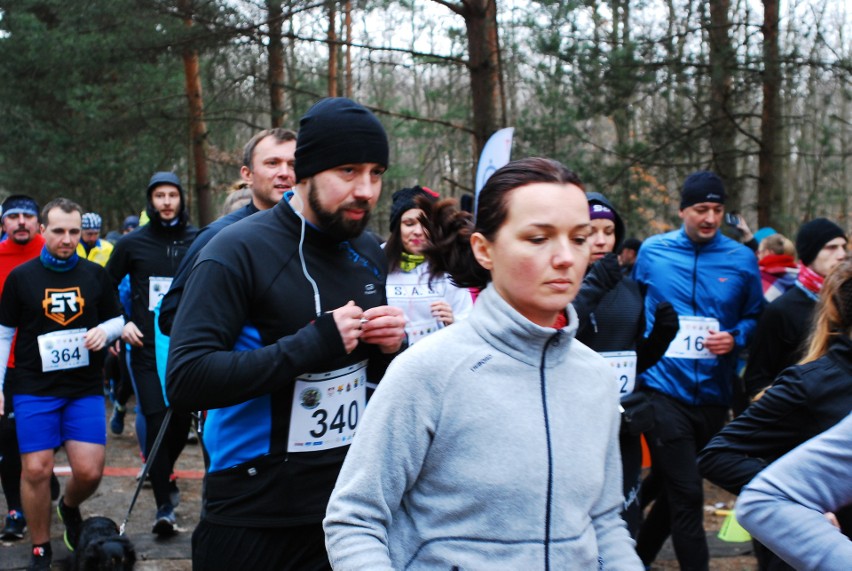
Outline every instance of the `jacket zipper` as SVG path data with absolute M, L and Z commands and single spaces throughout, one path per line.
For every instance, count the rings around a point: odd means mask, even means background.
M 691 303 L 694 317 L 698 315 L 697 310 L 697 302 L 696 297 L 698 256 L 700 251 L 698 247 L 694 245 L 694 260 L 692 280 L 692 296 Z M 693 401 L 694 406 L 699 404 L 699 393 L 700 395 L 699 385 L 698 370 L 699 360 L 694 358 L 693 363 L 693 376 L 694 380 Z
M 553 455 L 548 412 L 545 378 L 546 357 L 548 348 L 552 345 L 558 346 L 561 333 L 557 332 L 545 344 L 542 354 L 540 366 L 540 383 L 546 441 L 547 445 L 547 457 L 548 461 L 545 524 L 544 551 L 544 570 L 549 571 L 549 554 L 553 485 Z

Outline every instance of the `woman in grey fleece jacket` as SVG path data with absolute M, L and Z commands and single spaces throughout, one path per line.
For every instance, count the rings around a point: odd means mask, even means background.
M 470 247 L 432 258 L 435 272 L 448 271 L 460 287 L 490 285 L 481 294 L 469 319 L 437 332 L 406 351 L 392 363 L 368 407 L 340 473 L 323 522 L 330 562 L 336 570 L 385 569 L 643 569 L 621 517 L 621 472 L 618 441 L 619 423 L 618 392 L 604 359 L 574 339 L 578 318 L 569 304 L 579 288 L 588 260 L 589 211 L 579 178 L 561 164 L 545 159 L 524 159 L 497 170 L 480 193 L 475 229 L 457 216 L 451 225 L 461 229 L 459 239 L 444 241 L 441 229 L 432 229 L 436 250 L 452 242 Z M 558 329 L 551 326 L 567 314 L 568 325 Z

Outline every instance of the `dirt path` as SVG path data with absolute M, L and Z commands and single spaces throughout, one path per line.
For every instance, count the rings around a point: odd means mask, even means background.
M 149 486 L 144 486 L 125 530 L 135 546 L 138 558 L 137 569 L 142 570 L 182 571 L 191 569 L 191 533 L 198 522 L 200 510 L 201 478 L 203 471 L 203 461 L 200 446 L 188 444 L 177 465 L 178 483 L 181 493 L 181 502 L 176 511 L 179 535 L 159 541 L 151 532 L 155 510 L 153 495 Z M 82 509 L 84 517 L 99 515 L 109 517 L 120 524 L 124 519 L 137 483 L 135 476 L 141 467 L 135 433 L 135 415 L 130 411 L 127 416 L 124 433 L 119 436 L 108 433 L 107 466 L 104 478 L 97 493 L 84 504 Z M 712 514 L 716 502 L 730 505 L 733 496 L 714 486 L 706 484 L 707 511 L 705 521 L 712 559 L 710 569 L 718 571 L 751 571 L 757 568 L 749 544 L 723 543 L 715 537 L 724 518 Z M 0 542 L 0 570 L 25 569 L 29 561 L 29 536 L 21 542 Z M 51 531 L 51 539 L 54 555 L 54 570 L 65 569 L 70 556 L 62 540 L 63 527 L 54 515 Z M 670 543 L 667 543 L 653 569 L 665 570 L 678 569 Z M 67 461 L 62 451 L 57 454 L 57 473 L 63 487 L 67 476 Z M 4 498 L 0 495 L 0 513 L 6 514 L 6 507 Z

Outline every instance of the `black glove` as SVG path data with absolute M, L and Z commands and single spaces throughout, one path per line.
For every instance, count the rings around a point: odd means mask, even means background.
M 657 338 L 667 346 L 675 337 L 679 328 L 679 322 L 678 315 L 670 302 L 662 301 L 656 306 L 654 317 L 654 325 L 649 337 Z
M 600 280 L 604 288 L 608 291 L 614 288 L 622 278 L 623 274 L 616 253 L 609 252 L 593 266 L 593 270 Z
M 641 373 L 655 364 L 666 352 L 670 343 L 676 337 L 679 327 L 678 315 L 670 302 L 663 301 L 656 306 L 654 317 L 654 325 L 648 337 L 637 343 L 637 373 Z

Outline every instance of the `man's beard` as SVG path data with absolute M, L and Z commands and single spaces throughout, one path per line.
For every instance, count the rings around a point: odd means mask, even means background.
M 336 211 L 332 212 L 324 209 L 319 200 L 318 192 L 312 180 L 308 183 L 308 201 L 323 231 L 341 241 L 360 236 L 368 224 L 371 212 L 371 206 L 368 201 L 356 200 L 340 206 Z M 359 220 L 349 220 L 344 217 L 345 210 L 352 207 L 364 210 L 366 214 Z
M 20 230 L 26 230 L 25 228 L 19 228 L 9 234 L 9 238 L 15 243 L 22 246 L 28 244 L 32 239 L 33 235 L 31 232 L 27 231 L 27 238 L 22 240 L 15 237 L 15 233 Z

